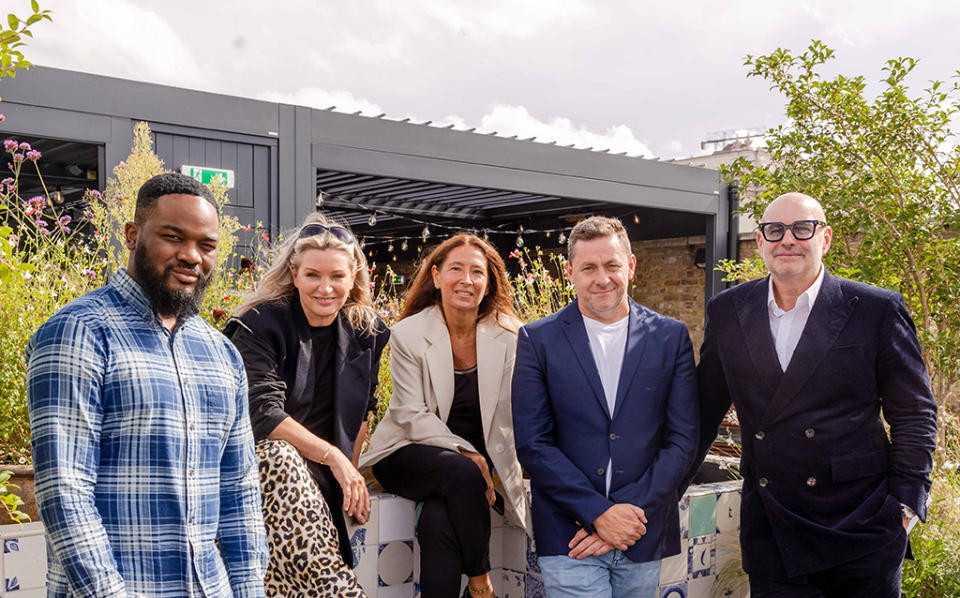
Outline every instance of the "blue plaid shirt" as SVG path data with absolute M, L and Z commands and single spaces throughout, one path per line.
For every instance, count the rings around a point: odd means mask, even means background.
M 122 269 L 109 284 L 70 303 L 40 327 L 27 346 L 27 382 L 38 508 L 45 527 L 48 552 L 48 596 L 261 597 L 268 556 L 247 402 L 247 384 L 241 356 L 227 339 L 197 316 L 186 319 L 172 333 L 164 328 L 137 283 Z

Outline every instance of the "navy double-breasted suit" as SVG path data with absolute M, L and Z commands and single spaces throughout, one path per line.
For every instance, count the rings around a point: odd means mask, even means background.
M 773 579 L 795 577 L 836 567 L 874 553 L 880 563 L 885 549 L 899 560 L 904 546 L 901 502 L 925 518 L 936 431 L 936 409 L 912 320 L 900 294 L 826 274 L 786 372 L 781 370 L 770 328 L 767 303 L 769 278 L 742 284 L 721 293 L 710 300 L 698 374 L 701 397 L 701 457 L 707 450 L 732 399 L 741 424 L 743 492 L 741 518 L 741 547 L 745 572 Z M 888 438 L 880 412 L 891 428 Z
M 581 526 L 592 531 L 592 522 L 615 503 L 630 503 L 645 509 L 647 533 L 624 554 L 634 562 L 644 562 L 679 553 L 678 488 L 696 453 L 698 414 L 695 371 L 691 342 L 685 324 L 651 311 L 631 300 L 626 345 L 614 410 L 610 412 L 577 302 L 520 329 L 512 387 L 514 432 L 518 458 L 531 477 L 534 534 L 539 556 L 567 555 L 569 542 Z M 606 496 L 606 468 L 612 458 L 610 494 Z

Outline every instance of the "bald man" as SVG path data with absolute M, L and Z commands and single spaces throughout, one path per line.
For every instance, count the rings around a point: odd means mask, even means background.
M 821 260 L 830 247 L 832 232 L 819 201 L 798 192 L 776 198 L 766 209 L 755 240 L 770 276 L 726 290 L 709 301 L 698 375 L 701 398 L 701 458 L 706 453 L 731 402 L 735 405 L 741 427 L 743 491 L 740 532 L 743 568 L 749 574 L 752 597 L 899 597 L 902 561 L 908 549 L 907 530 L 918 515 L 924 521 L 936 433 L 936 407 L 911 318 L 899 293 L 836 277 L 826 272 Z M 891 429 L 888 437 L 881 415 Z

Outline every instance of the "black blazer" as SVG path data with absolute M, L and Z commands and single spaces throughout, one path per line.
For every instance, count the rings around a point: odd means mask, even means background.
M 770 330 L 767 302 L 769 278 L 746 283 L 720 293 L 709 302 L 698 374 L 701 397 L 701 436 L 698 455 L 704 456 L 732 399 L 742 428 L 742 475 L 741 543 L 744 571 L 772 578 L 793 577 L 838 566 L 890 546 L 902 551 L 901 503 L 911 507 L 925 520 L 936 431 L 936 407 L 912 321 L 900 294 L 826 274 L 786 373 L 781 370 Z M 892 443 L 881 421 L 880 412 L 890 426 Z
M 239 318 L 232 319 L 224 328 L 224 333 L 231 338 L 243 357 L 249 383 L 250 416 L 256 441 L 266 438 L 280 422 L 288 416 L 284 407 L 292 402 L 313 402 L 316 374 L 312 335 L 298 297 L 294 295 L 290 300 L 266 303 L 252 309 Z M 375 405 L 373 397 L 378 381 L 380 356 L 389 338 L 389 330 L 383 321 L 377 321 L 378 332 L 373 335 L 358 333 L 350 325 L 342 310 L 338 316 L 337 347 L 334 370 L 334 403 L 335 407 L 334 439 L 325 439 L 332 442 L 348 457 L 353 454 L 354 442 L 371 404 Z

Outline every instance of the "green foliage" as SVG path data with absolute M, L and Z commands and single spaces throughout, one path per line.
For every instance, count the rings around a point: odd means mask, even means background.
M 833 245 L 825 261 L 835 273 L 902 292 L 914 318 L 936 396 L 943 404 L 960 376 L 960 239 L 960 155 L 952 125 L 960 111 L 960 82 L 933 82 L 922 92 L 914 94 L 905 82 L 917 62 L 910 57 L 887 61 L 877 96 L 866 98 L 868 85 L 863 76 L 824 78 L 822 68 L 835 52 L 816 40 L 799 56 L 783 48 L 765 56 L 750 56 L 745 60 L 751 77 L 761 77 L 786 98 L 787 123 L 770 130 L 766 141 L 772 163 L 758 166 L 740 158 L 722 171 L 725 178 L 757 190 L 756 198 L 743 201 L 742 210 L 758 219 L 771 199 L 788 191 L 801 191 L 821 200 L 834 231 Z
M 153 152 L 150 131 L 145 123 L 138 123 L 134 130 L 134 145 L 128 158 L 116 167 L 103 192 L 87 191 L 84 219 L 75 223 L 67 221 L 46 195 L 25 199 L 19 196 L 18 184 L 22 168 L 32 168 L 42 180 L 36 159 L 24 159 L 24 150 L 18 144 L 9 143 L 12 175 L 0 185 L 0 218 L 5 223 L 0 230 L 0 326 L 4 333 L 0 338 L 0 462 L 26 463 L 30 457 L 30 439 L 25 382 L 26 363 L 24 349 L 30 337 L 45 320 L 75 298 L 104 285 L 118 268 L 126 266 L 129 253 L 124 247 L 123 225 L 133 220 L 136 194 L 141 185 L 151 177 L 164 172 L 163 163 Z M 258 268 L 247 259 L 237 271 L 229 265 L 238 260 L 234 251 L 241 226 L 235 217 L 221 215 L 218 257 L 215 273 L 201 308 L 201 315 L 215 326 L 221 324 L 256 282 Z M 215 183 L 211 188 L 219 208 L 227 204 L 227 189 Z
M 0 504 L 3 508 L 3 511 L 9 519 L 16 523 L 24 523 L 30 521 L 30 516 L 18 509 L 25 504 L 23 500 L 14 492 L 20 488 L 9 481 L 12 475 L 11 471 L 0 471 Z
M 32 14 L 25 19 L 21 19 L 11 12 L 7 16 L 7 30 L 0 21 L 0 79 L 7 76 L 15 78 L 17 68 L 29 68 L 32 64 L 25 59 L 22 50 L 25 45 L 24 37 L 34 37 L 30 27 L 42 20 L 53 21 L 49 10 L 41 10 L 36 0 L 31 0 Z
M 936 598 L 948 596 L 960 596 L 960 532 L 960 435 L 960 423 L 954 415 L 943 414 L 940 424 L 945 432 L 941 448 L 946 458 L 932 477 L 933 483 L 931 494 L 932 503 L 927 513 L 927 522 L 918 524 L 910 535 L 914 558 L 905 562 L 903 572 L 903 595 L 908 598 Z

